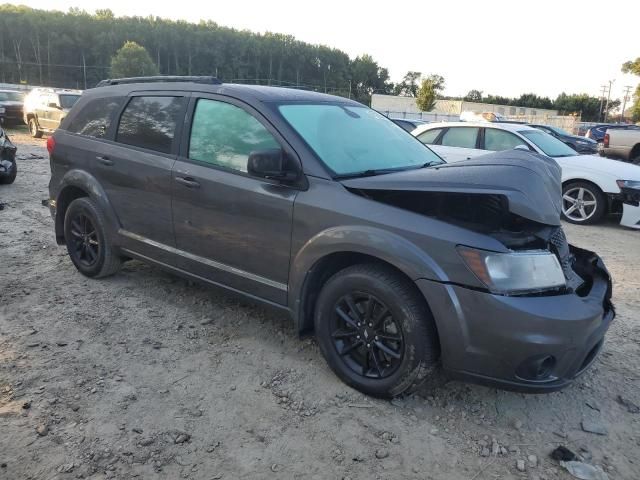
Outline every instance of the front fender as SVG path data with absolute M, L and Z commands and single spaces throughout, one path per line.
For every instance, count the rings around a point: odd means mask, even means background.
M 103 213 L 109 225 L 108 225 L 105 233 L 110 240 L 114 240 L 114 237 L 119 228 L 120 224 L 119 220 L 104 190 L 96 178 L 87 172 L 82 170 L 72 169 L 65 173 L 59 185 L 61 185 L 55 195 L 56 203 L 55 221 L 56 235 L 58 239 L 64 238 L 64 215 L 67 207 L 70 202 L 78 196 L 70 194 L 71 189 L 81 189 L 92 200 L 93 200 Z
M 360 225 L 344 225 L 323 230 L 308 240 L 299 250 L 291 262 L 288 301 L 290 310 L 294 316 L 296 323 L 300 326 L 302 304 L 306 282 L 308 275 L 319 261 L 332 254 L 349 252 L 368 255 L 393 265 L 414 281 L 420 278 L 443 282 L 450 280 L 447 275 L 431 256 L 407 239 L 392 232 L 373 227 Z

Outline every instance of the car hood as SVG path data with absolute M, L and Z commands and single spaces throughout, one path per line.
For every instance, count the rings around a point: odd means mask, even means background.
M 373 190 L 443 192 L 461 194 L 474 194 L 499 195 L 507 198 L 509 211 L 515 214 L 538 223 L 555 226 L 560 225 L 561 205 L 561 171 L 559 165 L 551 158 L 534 153 L 515 150 L 510 150 L 476 157 L 470 160 L 415 170 L 410 170 L 375 176 L 347 179 L 340 181 L 346 188 L 364 191 Z
M 593 172 L 597 172 L 607 176 L 614 177 L 618 180 L 640 180 L 640 166 L 626 162 L 607 158 L 596 155 L 575 155 L 577 156 L 559 157 L 554 158 L 561 165 L 569 165 L 578 168 L 587 169 Z
M 23 103 L 24 102 L 4 100 L 6 101 L 0 101 L 0 106 L 7 107 L 7 106 L 12 107 L 16 106 L 21 107 L 23 106 Z

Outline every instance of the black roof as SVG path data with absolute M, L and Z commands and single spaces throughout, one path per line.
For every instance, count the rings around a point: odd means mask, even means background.
M 346 98 L 302 89 L 257 85 L 221 83 L 214 77 L 145 77 L 121 79 L 104 80 L 99 83 L 96 88 L 85 91 L 85 95 L 92 96 L 112 92 L 126 95 L 131 92 L 143 90 L 147 91 L 152 90 L 172 91 L 172 90 L 214 93 L 241 98 L 249 97 L 260 102 L 297 102 L 334 103 L 349 104 L 355 106 L 361 106 L 361 104 Z

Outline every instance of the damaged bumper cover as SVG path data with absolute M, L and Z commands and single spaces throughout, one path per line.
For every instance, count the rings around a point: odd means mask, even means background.
M 445 319 L 438 324 L 443 356 L 443 366 L 455 377 L 502 388 L 535 393 L 549 392 L 564 388 L 592 364 L 603 345 L 605 333 L 616 314 L 611 302 L 612 286 L 610 276 L 603 262 L 595 253 L 570 246 L 571 253 L 575 258 L 574 267 L 585 282 L 576 292 L 557 294 L 522 296 L 502 296 L 457 285 L 445 284 L 421 279 L 416 283 L 429 303 L 435 318 Z

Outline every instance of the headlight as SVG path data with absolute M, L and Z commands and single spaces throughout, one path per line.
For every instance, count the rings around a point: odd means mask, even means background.
M 617 180 L 617 184 L 621 189 L 625 188 L 632 189 L 636 189 L 640 190 L 640 180 Z
M 4 114 L 5 113 L 5 109 L 4 107 L 0 107 L 0 114 Z
M 468 267 L 476 276 L 490 291 L 503 294 L 532 292 L 555 288 L 564 287 L 566 283 L 562 269 L 556 256 L 547 250 L 536 250 L 507 253 L 500 253 L 474 249 L 460 246 L 457 250 Z

